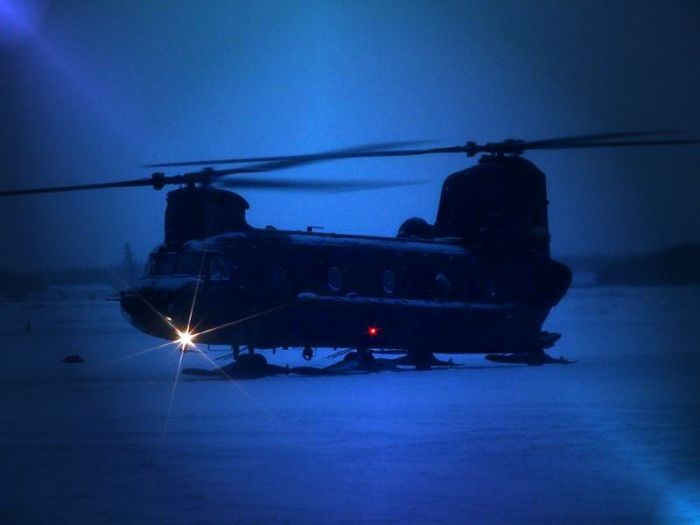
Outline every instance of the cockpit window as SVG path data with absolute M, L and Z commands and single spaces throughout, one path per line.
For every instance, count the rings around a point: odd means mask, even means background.
M 191 253 L 184 253 L 179 255 L 176 266 L 176 272 L 181 274 L 196 275 L 204 274 L 206 269 L 204 258 L 204 253 L 189 252 Z
M 218 281 L 229 280 L 231 277 L 231 271 L 230 264 L 222 255 L 216 254 L 211 256 L 210 260 L 209 277 L 212 281 Z
M 174 273 L 176 262 L 177 254 L 158 254 L 153 257 L 152 262 L 151 269 L 152 267 L 151 275 L 170 275 Z
M 197 276 L 206 272 L 206 265 L 203 259 L 204 255 L 202 252 L 188 252 L 179 254 L 175 253 L 159 253 L 150 256 L 149 261 L 146 267 L 145 275 L 147 276 L 190 275 Z

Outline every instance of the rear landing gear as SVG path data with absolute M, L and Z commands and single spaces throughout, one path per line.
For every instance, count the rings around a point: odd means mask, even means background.
M 321 369 L 317 369 L 320 374 L 328 374 L 333 375 L 351 373 L 363 373 L 378 372 L 390 370 L 397 370 L 397 366 L 392 360 L 384 359 L 377 359 L 369 348 L 365 347 L 360 347 L 354 351 L 346 354 L 342 360 L 338 362 Z
M 343 361 L 356 361 L 359 363 L 370 363 L 375 361 L 375 358 L 372 352 L 369 348 L 357 348 L 354 352 L 350 352 L 344 356 Z
M 437 358 L 432 352 L 415 349 L 408 351 L 406 355 L 393 361 L 398 364 L 413 365 L 418 370 L 429 370 L 434 367 L 446 367 L 450 368 L 455 367 L 455 363 L 451 359 L 447 361 L 443 361 Z

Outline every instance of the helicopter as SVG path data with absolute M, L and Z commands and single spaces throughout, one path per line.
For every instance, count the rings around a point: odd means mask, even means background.
M 546 352 L 562 335 L 542 330 L 549 312 L 561 301 L 572 283 L 572 270 L 551 257 L 546 180 L 544 173 L 523 155 L 525 151 L 699 144 L 699 139 L 658 139 L 663 130 L 582 135 L 533 141 L 514 140 L 417 149 L 409 142 L 381 143 L 311 154 L 202 160 L 151 164 L 147 168 L 197 168 L 174 176 L 159 171 L 146 178 L 103 183 L 2 191 L 1 196 L 119 188 L 180 186 L 167 193 L 163 243 L 152 250 L 139 283 L 120 292 L 120 307 L 133 326 L 144 333 L 176 343 L 183 352 L 205 345 L 224 345 L 231 348 L 232 364 L 215 371 L 192 369 L 183 372 L 257 377 L 282 373 L 323 374 L 394 369 L 403 366 L 425 369 L 455 366 L 453 362 L 439 360 L 434 354 L 483 354 L 493 362 L 532 365 L 573 363 L 563 358 L 551 358 Z M 312 226 L 303 231 L 251 227 L 246 218 L 249 202 L 234 190 L 255 189 L 334 191 L 361 191 L 415 183 L 403 181 L 287 179 L 254 175 L 323 162 L 357 158 L 400 157 L 443 154 L 480 155 L 476 164 L 451 174 L 444 180 L 434 223 L 415 217 L 404 220 L 394 237 L 318 232 Z M 303 358 L 311 361 L 317 348 L 347 349 L 342 361 L 326 367 L 282 367 L 269 363 L 258 350 L 301 349 Z M 401 356 L 391 359 L 376 357 L 385 354 Z M 217 165 L 235 166 L 214 170 Z

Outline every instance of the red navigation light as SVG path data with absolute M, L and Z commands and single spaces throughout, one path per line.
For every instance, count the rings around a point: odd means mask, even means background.
M 369 326 L 367 330 L 367 334 L 371 337 L 376 337 L 379 333 L 379 328 L 375 326 Z

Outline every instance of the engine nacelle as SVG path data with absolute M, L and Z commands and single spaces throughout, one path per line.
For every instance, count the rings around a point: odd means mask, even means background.
M 477 165 L 450 175 L 443 184 L 435 227 L 435 235 L 441 237 L 461 236 L 474 251 L 505 253 L 535 250 L 548 258 L 550 237 L 548 227 L 546 183 L 545 175 L 531 162 L 517 155 L 485 155 L 480 158 Z
M 203 186 L 190 186 L 168 192 L 165 216 L 165 243 L 169 245 L 178 245 L 193 239 L 201 239 L 223 233 L 250 229 L 245 216 L 249 204 L 243 197 L 234 192 Z

